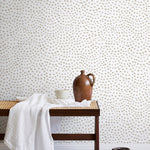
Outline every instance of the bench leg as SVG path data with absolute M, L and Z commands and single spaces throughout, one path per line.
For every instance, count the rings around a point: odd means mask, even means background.
M 95 150 L 99 150 L 99 116 L 95 116 Z

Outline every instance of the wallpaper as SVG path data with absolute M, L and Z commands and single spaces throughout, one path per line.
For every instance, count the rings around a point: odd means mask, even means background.
M 96 76 L 96 81 L 93 90 L 92 99 L 98 101 L 101 110 L 100 123 L 100 142 L 105 143 L 150 143 L 150 77 L 149 73 L 150 69 L 150 40 L 149 19 L 150 9 L 148 0 L 70 0 L 1 0 L 0 3 L 0 100 L 14 100 L 16 96 L 29 96 L 36 92 L 47 93 L 51 98 L 55 98 L 55 89 L 69 89 L 70 94 L 70 98 L 73 98 L 73 91 L 72 87 L 74 78 L 79 75 L 81 70 L 85 70 L 86 74 L 92 73 Z M 93 117 L 64 117 L 61 124 L 61 132 L 74 133 L 80 132 L 85 133 L 89 132 L 94 133 L 94 121 Z M 6 120 L 1 118 L 1 128 L 6 125 Z

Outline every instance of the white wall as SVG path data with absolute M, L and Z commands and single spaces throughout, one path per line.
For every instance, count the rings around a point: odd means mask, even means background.
M 50 97 L 55 97 L 54 92 L 55 89 L 70 89 L 70 97 L 73 97 L 72 84 L 75 77 L 80 74 L 80 70 L 84 69 L 88 73 L 93 73 L 96 77 L 96 82 L 94 86 L 92 99 L 98 100 L 101 109 L 100 126 L 100 139 L 101 143 L 128 143 L 150 144 L 150 113 L 149 84 L 148 86 L 149 75 L 148 71 L 150 62 L 149 57 L 150 53 L 149 46 L 150 39 L 148 30 L 149 12 L 148 1 L 126 0 L 112 0 L 108 1 L 104 0 L 96 1 L 72 0 L 68 1 L 42 0 L 38 1 L 34 0 L 23 0 L 19 1 L 15 0 L 2 0 L 0 3 L 0 77 L 0 100 L 13 100 L 17 96 L 29 96 L 35 92 L 48 93 Z M 93 132 L 93 118 L 64 118 L 61 127 L 61 131 L 70 132 Z

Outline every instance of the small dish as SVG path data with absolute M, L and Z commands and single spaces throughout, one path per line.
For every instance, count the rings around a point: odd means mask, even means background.
M 55 90 L 55 94 L 57 99 L 68 99 L 69 95 L 69 90 L 65 89 L 61 89 L 63 90 Z
M 16 97 L 16 101 L 23 101 L 27 99 L 27 97 Z

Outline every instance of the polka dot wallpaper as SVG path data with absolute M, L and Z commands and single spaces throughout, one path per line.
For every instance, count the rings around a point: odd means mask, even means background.
M 55 89 L 70 89 L 70 98 L 73 98 L 72 84 L 75 77 L 80 74 L 80 70 L 84 70 L 88 73 L 92 73 L 96 76 L 96 80 L 93 91 L 92 99 L 98 100 L 101 109 L 100 126 L 100 141 L 103 143 L 150 143 L 150 81 L 149 77 L 150 65 L 150 39 L 149 22 L 150 6 L 148 0 L 89 0 L 20 0 L 1 0 L 0 3 L 0 100 L 13 100 L 17 96 L 29 96 L 36 92 L 44 93 L 48 93 L 51 98 L 55 98 Z M 72 117 L 62 119 L 61 128 L 61 132 L 73 132 L 71 133 L 81 132 L 85 133 L 89 132 L 94 133 L 93 118 L 83 117 L 84 118 Z M 7 123 L 5 120 L 1 126 Z

